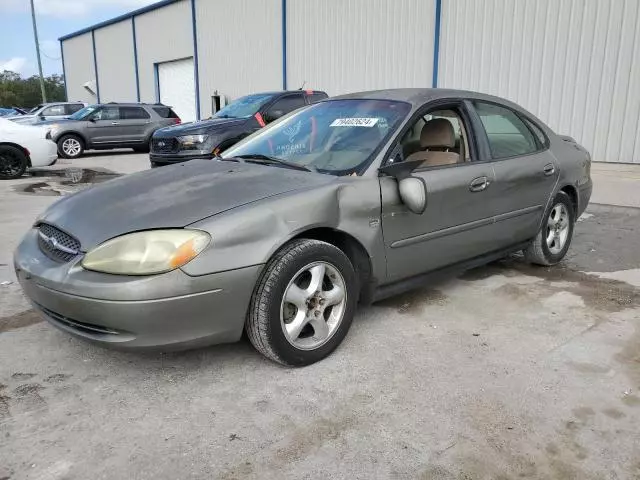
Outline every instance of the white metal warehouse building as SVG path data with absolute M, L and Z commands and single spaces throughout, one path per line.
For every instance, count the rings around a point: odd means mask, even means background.
M 186 121 L 210 117 L 214 92 L 231 100 L 247 93 L 280 89 L 317 88 L 333 95 L 362 90 L 402 87 L 440 87 L 470 89 L 505 97 L 532 111 L 559 133 L 571 135 L 588 148 L 596 161 L 640 163 L 640 0 L 167 0 L 60 38 L 68 99 L 92 102 L 158 102 L 169 104 Z

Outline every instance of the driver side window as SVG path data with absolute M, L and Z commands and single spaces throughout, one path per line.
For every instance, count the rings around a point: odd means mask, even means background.
M 457 107 L 434 110 L 416 120 L 400 141 L 402 156 L 404 160 L 422 160 L 425 167 L 448 165 L 468 162 L 471 161 L 467 130 Z

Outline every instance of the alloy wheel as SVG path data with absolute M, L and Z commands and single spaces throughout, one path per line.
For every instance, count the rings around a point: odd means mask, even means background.
M 62 145 L 62 149 L 65 154 L 70 157 L 74 157 L 79 155 L 81 151 L 82 147 L 80 143 L 77 139 L 73 138 L 68 138 L 64 140 Z
M 557 203 L 552 209 L 548 218 L 546 234 L 546 242 L 550 252 L 555 255 L 562 251 L 567 241 L 569 233 L 569 213 L 567 207 L 562 203 Z
M 286 287 L 280 310 L 281 325 L 285 336 L 290 344 L 301 350 L 313 350 L 325 344 L 338 329 L 343 319 L 347 304 L 347 293 L 343 276 L 334 266 L 326 262 L 314 262 L 300 269 Z

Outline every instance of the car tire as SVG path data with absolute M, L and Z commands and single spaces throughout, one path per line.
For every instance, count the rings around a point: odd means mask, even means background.
M 64 135 L 59 139 L 57 143 L 58 147 L 58 152 L 59 156 L 64 158 L 71 159 L 79 158 L 83 154 L 85 149 L 85 145 L 83 139 L 76 135 L 68 134 L 69 135 Z
M 355 271 L 348 257 L 339 249 L 328 243 L 316 240 L 298 239 L 289 243 L 276 253 L 265 267 L 259 279 L 251 301 L 246 322 L 246 331 L 253 346 L 266 357 L 287 366 L 305 366 L 325 358 L 342 342 L 352 323 L 356 308 L 358 282 Z
M 16 179 L 22 176 L 26 172 L 29 162 L 26 154 L 18 148 L 10 145 L 0 145 L 0 179 L 5 180 Z
M 569 196 L 563 192 L 559 192 L 552 201 L 551 206 L 545 214 L 541 228 L 534 240 L 524 251 L 525 260 L 531 263 L 544 266 L 549 266 L 554 265 L 560 262 L 566 254 L 570 246 L 573 234 L 575 222 L 575 208 Z

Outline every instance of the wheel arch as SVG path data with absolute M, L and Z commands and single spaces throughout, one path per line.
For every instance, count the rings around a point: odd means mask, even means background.
M 3 141 L 1 143 L 0 141 L 0 146 L 10 146 L 16 148 L 22 152 L 23 152 L 27 159 L 28 168 L 32 166 L 31 158 L 30 157 L 30 153 L 26 148 L 19 144 L 11 142 Z
M 361 242 L 347 232 L 329 227 L 316 227 L 298 233 L 287 241 L 285 245 L 293 240 L 300 239 L 310 239 L 322 241 L 333 245 L 347 255 L 355 270 L 359 283 L 359 300 L 364 303 L 370 303 L 373 291 L 373 268 L 371 259 L 366 249 Z
M 66 131 L 62 133 L 56 138 L 55 143 L 57 144 L 59 140 L 66 136 L 71 135 L 78 136 L 83 143 L 85 148 L 89 145 L 89 141 L 88 143 L 86 136 L 81 133 L 77 131 L 73 130 L 74 131 Z
M 568 195 L 571 200 L 574 211 L 574 215 L 578 215 L 580 205 L 579 204 L 579 199 L 578 192 L 575 186 L 570 184 L 567 184 L 559 188 L 558 192 L 562 192 Z

